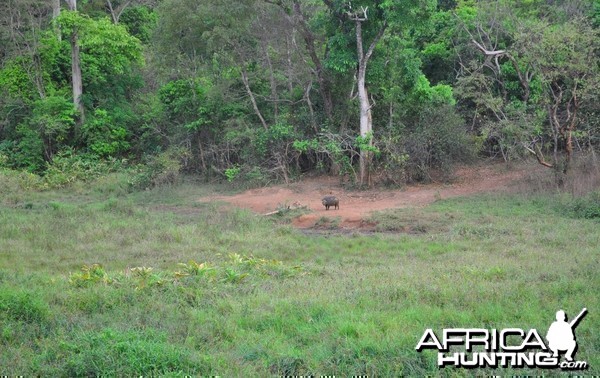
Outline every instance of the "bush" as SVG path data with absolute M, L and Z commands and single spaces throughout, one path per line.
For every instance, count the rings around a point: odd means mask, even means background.
M 42 139 L 38 132 L 23 124 L 17 125 L 17 131 L 18 139 L 13 143 L 7 142 L 2 148 L 10 158 L 12 168 L 22 168 L 32 172 L 39 172 L 43 169 L 44 163 L 44 144 Z
M 182 160 L 187 157 L 187 152 L 183 149 L 179 149 L 173 148 L 157 155 L 151 157 L 147 160 L 146 164 L 138 166 L 138 172 L 133 178 L 131 183 L 132 187 L 139 189 L 147 189 L 158 186 L 175 184 L 180 178 L 180 174 L 182 167 Z
M 89 118 L 82 127 L 82 134 L 90 151 L 99 156 L 103 157 L 114 156 L 125 153 L 130 147 L 128 140 L 128 132 L 123 126 L 117 125 L 115 120 L 106 110 L 96 109 L 93 116 Z
M 124 161 L 113 159 L 100 159 L 95 155 L 77 154 L 69 150 L 56 155 L 51 163 L 47 167 L 44 177 L 46 188 L 59 188 L 67 186 L 77 181 L 86 182 L 119 170 L 123 169 L 125 165 Z
M 574 199 L 565 205 L 566 209 L 572 216 L 576 218 L 593 219 L 600 219 L 600 191 L 595 191 L 585 196 Z
M 469 137 L 464 126 L 464 122 L 451 105 L 425 107 L 414 128 L 410 131 L 405 143 L 406 151 L 409 155 L 407 167 L 409 180 L 425 181 L 431 178 L 430 174 L 432 169 L 439 169 L 446 176 L 451 173 L 454 165 L 460 162 L 466 162 L 474 158 L 477 151 L 476 143 Z

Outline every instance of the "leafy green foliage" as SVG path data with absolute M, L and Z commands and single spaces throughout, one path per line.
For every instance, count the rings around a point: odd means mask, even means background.
M 576 198 L 572 200 L 563 207 L 576 218 L 591 219 L 600 219 L 600 191 L 590 192 L 588 195 L 582 197 Z
M 5 61 L 0 70 L 0 90 L 3 94 L 18 98 L 27 103 L 30 103 L 35 100 L 38 96 L 34 88 L 31 84 L 31 79 L 26 70 L 25 67 L 32 63 L 25 57 L 19 57 L 14 59 Z
M 210 88 L 210 83 L 205 80 L 196 79 L 194 80 L 178 80 L 172 81 L 164 85 L 158 92 L 159 98 L 165 107 L 169 120 L 183 127 L 184 130 L 191 131 L 197 131 L 206 125 L 211 123 L 212 110 L 208 102 L 207 93 Z
M 156 12 L 146 6 L 134 6 L 130 7 L 126 7 L 120 17 L 119 22 L 127 28 L 129 34 L 139 39 L 142 43 L 146 44 L 150 42 L 151 36 L 154 28 L 155 28 L 158 16 Z
M 367 151 L 375 153 L 376 156 L 380 153 L 379 149 L 375 146 L 372 145 L 372 141 L 373 137 L 372 133 L 370 133 L 365 136 L 360 136 L 360 135 L 356 137 L 356 145 L 358 150 L 361 151 Z
M 423 137 L 422 120 L 437 106 L 459 113 L 464 119 L 460 127 L 451 121 L 458 135 L 472 134 L 461 142 L 508 161 L 529 153 L 525 147 L 537 146 L 548 157 L 556 144 L 566 145 L 559 131 L 555 140 L 547 112 L 559 91 L 558 119 L 566 119 L 577 96 L 577 125 L 572 134 L 579 146 L 598 147 L 598 107 L 597 22 L 598 1 L 568 5 L 563 2 L 501 2 L 386 0 L 279 1 L 171 0 L 137 3 L 112 0 L 114 15 L 121 15 L 116 24 L 102 0 L 81 2 L 78 13 L 63 9 L 54 20 L 51 5 L 37 0 L 24 0 L 0 15 L 0 153 L 7 158 L 3 166 L 42 174 L 64 150 L 105 159 L 126 158 L 138 163 L 155 161 L 152 156 L 176 147 L 186 149 L 181 170 L 235 181 L 236 185 L 257 185 L 279 180 L 291 181 L 302 172 L 319 171 L 355 178 L 360 150 L 373 152 L 378 177 L 397 182 L 427 175 L 407 173 L 419 166 L 445 170 L 458 155 L 447 153 L 449 146 L 425 145 L 433 136 Z M 359 118 L 356 94 L 356 20 L 364 6 L 368 17 L 361 24 L 364 51 L 382 34 L 369 62 L 366 79 L 375 133 L 370 141 L 357 140 Z M 83 77 L 85 118 L 80 118 L 71 103 L 71 33 L 77 32 Z M 483 55 L 472 39 L 506 52 L 496 60 Z M 139 167 L 139 187 L 152 187 L 149 171 Z M 437 155 L 446 157 L 413 161 L 416 155 Z
M 75 123 L 76 111 L 72 103 L 67 99 L 62 96 L 50 96 L 37 101 L 34 105 L 33 114 L 31 120 L 31 124 L 38 129 L 49 140 L 49 144 L 56 144 L 59 146 L 67 141 L 68 135 L 72 130 Z
M 424 108 L 414 128 L 410 131 L 406 140 L 410 178 L 417 180 L 428 180 L 431 169 L 441 169 L 446 175 L 451 172 L 453 164 L 457 162 L 467 162 L 476 155 L 475 145 L 463 128 L 463 121 L 459 115 L 454 112 L 450 106 L 444 106 Z
M 24 124 L 19 124 L 16 129 L 16 140 L 12 143 L 4 144 L 6 153 L 9 159 L 11 166 L 15 168 L 23 168 L 30 172 L 39 172 L 43 169 L 44 163 L 44 142 L 39 132 Z
M 82 65 L 86 67 L 83 71 L 84 83 L 94 86 L 111 82 L 110 76 L 125 74 L 133 63 L 142 63 L 141 45 L 138 39 L 130 35 L 124 25 L 114 24 L 107 18 L 94 20 L 78 12 L 64 11 L 55 20 L 62 32 L 69 35 L 75 30 L 77 31 L 82 52 L 81 56 Z
M 280 151 L 293 141 L 296 136 L 293 126 L 283 123 L 278 123 L 265 130 L 263 129 L 257 130 L 256 134 L 255 145 L 256 150 L 261 156 L 266 156 Z
M 149 157 L 145 164 L 138 167 L 138 171 L 132 180 L 132 186 L 137 189 L 147 189 L 157 186 L 172 185 L 179 181 L 181 168 L 181 161 L 186 155 L 186 151 L 179 149 L 171 149 L 162 153 Z
M 239 175 L 241 171 L 241 167 L 239 166 L 233 166 L 235 167 L 227 168 L 224 173 L 228 181 L 231 182 L 235 180 Z
M 85 140 L 91 152 L 100 157 L 105 157 L 116 156 L 125 153 L 130 148 L 127 130 L 122 126 L 118 126 L 113 118 L 110 117 L 107 111 L 100 109 L 96 109 L 93 116 L 85 121 L 87 122 L 82 126 L 82 136 Z
M 187 263 L 179 263 L 180 270 L 174 272 L 157 270 L 151 267 L 142 266 L 129 269 L 124 273 L 109 273 L 99 264 L 83 265 L 79 272 L 69 274 L 68 282 L 72 287 L 84 289 L 96 286 L 108 286 L 121 287 L 127 285 L 139 290 L 158 288 L 167 285 L 182 287 L 189 286 L 193 287 L 198 285 L 199 280 L 235 284 L 240 284 L 247 279 L 279 278 L 283 279 L 303 276 L 307 274 L 306 270 L 300 265 L 289 266 L 281 261 L 260 258 L 232 253 L 226 262 L 219 264 L 201 263 L 191 260 Z
M 113 159 L 100 159 L 96 154 L 77 154 L 70 150 L 66 150 L 54 156 L 52 162 L 47 165 L 43 178 L 45 189 L 65 187 L 77 182 L 84 182 L 93 180 L 125 168 L 124 161 Z
M 106 272 L 100 264 L 92 264 L 91 266 L 85 265 L 81 268 L 81 272 L 75 273 L 70 274 L 69 279 L 69 283 L 76 287 L 84 287 L 98 283 L 109 284 L 113 281 L 108 277 Z

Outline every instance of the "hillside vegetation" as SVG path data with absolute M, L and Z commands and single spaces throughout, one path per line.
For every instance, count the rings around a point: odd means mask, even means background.
M 592 151 L 599 143 L 599 46 L 600 6 L 597 1 L 534 1 L 284 0 L 198 1 L 186 0 L 89 0 L 81 1 L 9 0 L 0 4 L 0 167 L 46 176 L 70 159 L 82 166 L 110 163 L 160 165 L 171 159 L 183 170 L 207 178 L 253 185 L 293 181 L 305 172 L 336 174 L 359 186 L 448 179 L 454 165 L 490 155 L 510 162 L 528 154 L 553 171 L 559 188 L 570 171 L 574 155 Z M 140 187 L 152 187 L 156 181 L 140 181 Z

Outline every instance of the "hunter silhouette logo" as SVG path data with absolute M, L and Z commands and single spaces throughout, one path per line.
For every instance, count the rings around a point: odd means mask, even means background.
M 561 310 L 556 312 L 556 320 L 550 326 L 546 335 L 547 344 L 536 329 L 525 330 L 518 328 L 495 329 L 469 328 L 463 328 L 443 329 L 440 339 L 432 329 L 427 329 L 422 336 L 415 349 L 420 352 L 424 349 L 434 349 L 438 351 L 437 359 L 439 367 L 453 366 L 455 367 L 474 368 L 488 367 L 492 368 L 503 367 L 521 368 L 526 367 L 553 369 L 575 370 L 588 369 L 587 361 L 573 361 L 577 346 L 574 330 L 587 313 L 587 308 L 584 309 L 568 323 L 565 311 Z M 560 353 L 564 353 L 564 362 L 560 357 Z
M 587 310 L 585 307 L 571 322 L 567 323 L 566 320 L 566 313 L 562 310 L 557 311 L 556 316 L 556 321 L 552 323 L 548 331 L 546 338 L 549 344 L 548 345 L 553 353 L 553 357 L 558 357 L 560 351 L 566 351 L 565 357 L 567 361 L 573 361 L 573 355 L 577 349 L 577 345 L 574 333 L 574 329 L 582 318 L 587 314 Z

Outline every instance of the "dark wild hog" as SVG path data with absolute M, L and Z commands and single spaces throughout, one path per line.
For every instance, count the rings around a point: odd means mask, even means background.
M 333 206 L 335 209 L 339 209 L 339 200 L 337 197 L 333 196 L 327 196 L 322 199 L 323 206 L 324 205 L 326 208 L 326 210 L 329 210 L 329 207 Z

